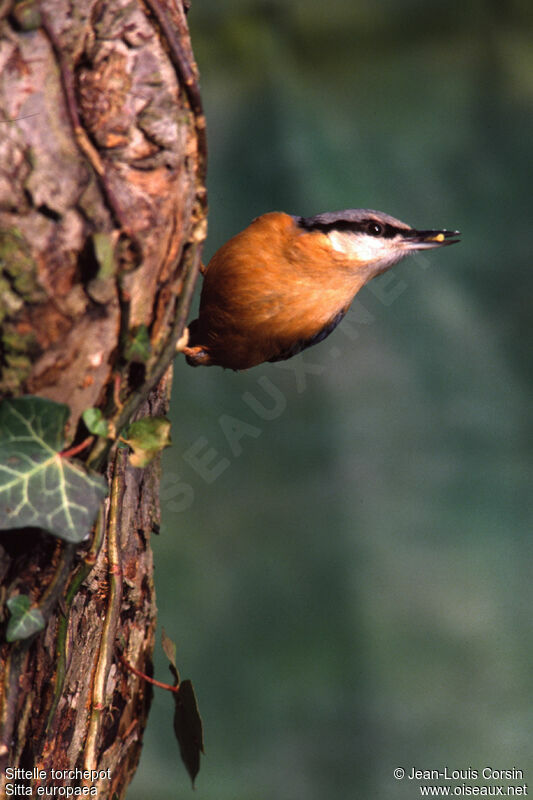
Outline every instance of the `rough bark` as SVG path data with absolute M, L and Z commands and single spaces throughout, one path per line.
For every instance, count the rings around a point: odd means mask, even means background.
M 70 405 L 68 438 L 74 444 L 88 436 L 80 417 L 86 407 L 99 407 L 119 431 L 132 417 L 163 414 L 167 408 L 171 357 L 185 321 L 205 233 L 205 148 L 204 125 L 183 4 L 178 0 L 50 0 L 18 3 L 2 0 L 0 10 L 0 395 L 35 394 Z M 84 780 L 51 780 L 51 769 L 110 769 L 109 777 L 84 782 L 97 788 L 99 797 L 123 797 L 137 763 L 151 696 L 146 685 L 123 667 L 120 653 L 137 669 L 150 673 L 155 621 L 150 535 L 158 523 L 158 465 L 142 470 L 129 466 L 126 452 L 105 439 L 96 439 L 80 457 L 107 475 L 110 491 L 91 541 L 76 550 L 38 530 L 0 532 L 0 579 L 4 598 L 22 591 L 38 603 L 50 586 L 59 600 L 43 634 L 28 642 L 0 645 L 3 678 L 0 699 L 0 768 L 38 768 L 46 770 L 46 778 L 26 782 L 35 789 L 39 784 L 80 786 Z M 148 359 L 130 348 L 138 331 L 148 331 L 151 349 Z

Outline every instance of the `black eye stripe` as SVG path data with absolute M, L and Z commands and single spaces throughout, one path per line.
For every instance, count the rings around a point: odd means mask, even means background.
M 317 221 L 313 218 L 298 218 L 297 221 L 298 226 L 310 231 L 319 231 L 325 233 L 335 231 L 359 233 L 365 233 L 377 237 L 388 238 L 392 238 L 399 234 L 405 235 L 408 228 L 400 228 L 393 225 L 369 218 L 358 221 L 337 220 L 330 222 Z M 373 225 L 380 228 L 380 232 L 372 232 L 369 228 Z
M 386 238 L 392 238 L 397 235 L 401 234 L 405 235 L 405 229 L 397 228 L 389 224 L 382 225 L 380 222 L 382 229 L 381 237 Z

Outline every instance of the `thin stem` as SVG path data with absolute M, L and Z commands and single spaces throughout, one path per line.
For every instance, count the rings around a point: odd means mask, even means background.
M 79 444 L 60 452 L 60 456 L 64 458 L 71 458 L 91 445 L 94 440 L 94 436 L 91 435 L 84 440 Z
M 122 600 L 122 572 L 118 539 L 119 525 L 124 484 L 124 451 L 118 451 L 115 456 L 114 471 L 111 489 L 109 520 L 107 528 L 107 550 L 109 569 L 109 584 L 106 614 L 103 626 L 99 654 L 93 681 L 90 718 L 84 753 L 84 769 L 95 769 L 97 765 L 97 741 L 102 721 L 102 715 L 106 705 L 105 693 L 108 674 L 112 661 L 114 643 L 119 619 Z
M 130 664 L 123 655 L 119 657 L 126 668 L 138 677 L 153 685 L 171 692 L 178 693 L 180 689 L 180 685 L 173 686 L 169 684 L 159 681 L 147 675 Z

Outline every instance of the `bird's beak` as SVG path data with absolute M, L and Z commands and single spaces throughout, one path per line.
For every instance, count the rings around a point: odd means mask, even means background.
M 432 230 L 420 231 L 412 229 L 404 233 L 402 244 L 409 250 L 420 250 L 433 248 L 450 245 L 461 241 L 457 238 L 460 234 L 460 231 L 437 230 Z

